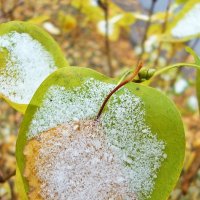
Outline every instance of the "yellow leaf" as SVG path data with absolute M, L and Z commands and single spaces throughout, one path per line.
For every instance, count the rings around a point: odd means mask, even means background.
M 33 18 L 27 21 L 34 24 L 39 25 L 48 20 L 49 20 L 50 17 L 47 15 L 40 15 L 42 16 L 38 16 Z
M 63 31 L 67 32 L 72 30 L 77 26 L 77 22 L 75 18 L 76 17 L 74 17 L 71 15 L 66 15 L 62 12 L 59 12 L 58 20 L 61 27 Z

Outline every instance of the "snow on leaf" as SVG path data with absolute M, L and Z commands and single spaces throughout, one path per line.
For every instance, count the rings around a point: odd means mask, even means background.
M 14 104 L 18 104 L 20 106 L 13 106 L 18 109 L 23 103 L 27 105 L 30 101 L 34 93 L 44 79 L 58 68 L 64 66 L 68 66 L 63 55 L 63 58 L 55 43 L 52 38 L 45 33 L 37 27 L 28 23 L 18 22 L 10 22 L 1 25 L 0 38 L 0 57 L 1 61 L 0 68 L 0 96 L 2 96 L 6 99 Z M 49 44 L 52 44 L 52 47 L 55 47 L 54 51 L 58 50 L 53 56 L 52 53 L 52 49 L 48 49 Z M 56 61 L 60 58 L 60 62 Z
M 200 1 L 198 0 L 189 0 L 191 1 L 187 1 L 183 6 L 183 7 L 182 9 L 181 7 L 168 24 L 169 24 L 165 34 L 161 37 L 161 40 L 168 41 L 176 42 L 180 42 L 190 40 L 194 38 L 199 37 L 200 33 L 200 26 L 198 22 L 198 20 L 200 17 Z
M 6 61 L 6 65 L 1 72 L 0 76 L 0 80 L 1 84 L 0 87 L 0 91 L 6 96 L 10 98 L 10 100 L 21 104 L 23 103 L 28 104 L 34 92 L 39 86 L 42 81 L 51 73 L 56 70 L 56 67 L 52 57 L 41 45 L 38 41 L 34 40 L 26 33 L 18 33 L 14 31 L 0 37 L 0 44 L 1 50 L 6 49 L 8 54 Z
M 170 101 L 163 95 L 153 89 L 133 83 L 130 83 L 112 96 L 105 108 L 99 121 L 94 120 L 102 103 L 107 95 L 116 85 L 117 81 L 108 78 L 92 70 L 81 68 L 64 68 L 58 70 L 46 79 L 35 94 L 28 108 L 21 127 L 17 143 L 16 154 L 20 172 L 24 181 L 24 186 L 27 193 L 33 197 L 37 193 L 44 199 L 65 199 L 65 197 L 71 195 L 72 199 L 80 199 L 83 195 L 85 199 L 96 199 L 95 195 L 100 194 L 98 199 L 108 199 L 104 191 L 123 199 L 134 199 L 143 200 L 150 199 L 157 200 L 166 199 L 175 184 L 183 163 L 184 151 L 184 136 L 180 117 Z M 99 153 L 113 158 L 113 162 L 104 159 Z M 33 168 L 35 176 L 30 176 Z M 92 149 L 94 144 L 99 151 Z M 35 188 L 36 193 L 32 190 L 28 190 L 28 188 Z M 39 180 L 42 184 L 34 185 Z M 119 179 L 115 176 L 112 174 L 119 174 Z M 104 168 L 108 173 L 106 178 Z M 166 175 L 170 172 L 170 178 Z M 153 111 L 156 106 L 156 112 Z M 131 193 L 132 197 L 128 198 Z
M 172 29 L 172 34 L 173 36 L 178 38 L 187 37 L 193 35 L 199 34 L 200 32 L 200 24 L 197 19 L 200 19 L 200 3 L 196 4 L 194 4 L 192 8 L 186 13 L 185 14 L 181 20 L 177 22 L 176 26 Z

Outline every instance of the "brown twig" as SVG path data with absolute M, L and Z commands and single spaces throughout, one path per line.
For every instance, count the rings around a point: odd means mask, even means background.
M 110 45 L 109 34 L 109 20 L 108 22 L 109 14 L 109 7 L 108 0 L 106 0 L 103 2 L 100 0 L 98 0 L 98 2 L 99 6 L 103 9 L 105 18 L 105 53 L 107 58 L 107 62 L 109 69 L 109 74 L 112 78 L 113 74 L 113 68 L 112 64 L 111 51 Z
M 149 15 L 149 19 L 146 24 L 144 33 L 141 44 L 141 52 L 139 56 L 138 60 L 139 62 L 142 58 L 145 50 L 145 42 L 147 38 L 148 34 L 149 26 L 151 25 L 152 17 L 155 5 L 157 1 L 158 0 L 152 0 L 151 6 L 149 12 L 148 17 Z
M 20 6 L 24 4 L 24 2 L 25 1 L 21 0 L 16 3 L 15 4 L 11 9 L 6 12 L 2 6 L 2 15 L 1 13 L 0 17 L 5 17 L 5 18 L 9 16 L 10 16 L 10 17 L 13 21 L 13 12 Z M 3 2 L 3 0 L 0 1 Z
M 16 174 L 16 170 L 14 170 L 14 171 L 5 177 L 3 177 L 3 174 L 0 170 L 0 183 L 4 183 L 10 179 L 10 178 Z
M 168 0 L 168 4 L 166 9 L 164 23 L 162 24 L 162 28 L 161 33 L 163 34 L 166 30 L 168 22 L 169 15 L 169 11 L 171 3 L 171 0 Z M 163 43 L 162 40 L 159 44 L 157 51 L 158 53 L 157 52 L 157 57 L 153 65 L 156 66 L 158 64 L 159 56 L 160 56 Z
M 0 17 L 5 15 L 6 13 L 4 6 L 5 6 L 4 1 L 5 0 L 0 0 L 1 4 L 1 9 L 2 15 L 1 13 Z
M 190 168 L 183 177 L 182 185 L 181 186 L 183 194 L 186 194 L 188 190 L 191 183 L 191 182 L 196 175 L 200 167 L 200 148 L 199 146 L 196 150 L 196 152 L 194 160 L 192 163 L 192 164 Z
M 104 108 L 106 104 L 112 95 L 122 87 L 128 83 L 133 81 L 133 80 L 138 74 L 140 70 L 143 66 L 143 62 L 141 61 L 140 60 L 137 66 L 132 75 L 118 85 L 108 94 L 103 103 L 97 115 L 97 121 L 101 115 Z
M 10 189 L 11 196 L 11 200 L 16 200 L 16 195 L 14 189 L 14 182 L 12 180 L 8 180 L 8 182 Z

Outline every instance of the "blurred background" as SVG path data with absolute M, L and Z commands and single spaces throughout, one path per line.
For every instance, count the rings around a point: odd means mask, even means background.
M 143 60 L 145 67 L 150 68 L 159 69 L 174 63 L 183 62 L 194 62 L 193 57 L 186 52 L 185 47 L 189 46 L 200 55 L 200 48 L 199 33 L 192 34 L 188 37 L 186 33 L 188 29 L 193 30 L 187 23 L 182 28 L 183 36 L 182 38 L 180 29 L 177 34 L 172 31 L 174 26 L 179 23 L 180 19 L 177 15 L 181 12 L 190 10 L 190 5 L 188 0 L 107 0 L 101 1 L 95 0 L 0 0 L 0 23 L 6 22 L 14 20 L 28 21 L 38 25 L 51 34 L 61 47 L 70 65 L 74 66 L 89 67 L 109 76 L 113 77 L 122 75 L 137 65 L 138 60 Z M 162 90 L 167 96 L 173 100 L 180 111 L 183 120 L 186 133 L 186 153 L 184 167 L 180 178 L 176 187 L 171 195 L 170 200 L 200 200 L 200 122 L 195 87 L 195 83 L 196 71 L 190 68 L 180 68 L 182 69 L 173 70 L 166 73 L 155 79 L 151 85 L 159 90 Z M 19 126 L 22 119 L 22 115 L 14 110 L 6 103 L 0 99 L 0 200 L 18 199 L 14 181 L 15 177 L 10 178 L 7 182 L 2 181 L 15 171 L 15 144 Z M 194 24 L 200 21 L 200 13 L 194 21 Z

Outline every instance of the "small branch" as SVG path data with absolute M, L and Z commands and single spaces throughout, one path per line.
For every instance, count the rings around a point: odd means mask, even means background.
M 105 18 L 105 53 L 107 58 L 107 62 L 109 69 L 109 74 L 112 78 L 113 74 L 113 69 L 112 65 L 111 50 L 110 46 L 109 33 L 109 20 L 108 22 L 109 14 L 109 7 L 108 0 L 105 0 L 104 3 L 100 0 L 98 0 L 98 2 L 99 6 L 103 9 Z
M 152 17 L 155 5 L 157 1 L 158 0 L 152 0 L 151 6 L 149 11 L 148 18 L 149 16 L 149 20 L 147 21 L 145 29 L 143 38 L 141 44 L 141 49 L 142 47 L 140 55 L 138 59 L 139 62 L 142 58 L 145 50 L 145 42 L 147 38 L 148 34 L 149 27 L 151 23 L 152 19 Z
M 163 68 L 158 69 L 154 74 L 148 81 L 148 85 L 158 76 L 168 71 L 169 70 L 174 69 L 172 68 L 177 68 L 179 69 L 181 67 L 191 67 L 197 69 L 199 69 L 200 71 L 200 66 L 196 64 L 192 63 L 178 63 L 170 65 L 169 65 Z
M 187 194 L 189 187 L 193 179 L 197 174 L 198 171 L 200 167 L 200 148 L 199 146 L 196 150 L 195 155 L 195 157 L 193 161 L 189 170 L 184 174 L 183 179 L 181 186 L 181 187 L 183 194 Z
M 14 182 L 12 180 L 8 180 L 8 183 L 10 188 L 11 200 L 16 200 L 17 197 L 16 197 L 14 189 Z
M 16 170 L 14 170 L 14 171 L 5 177 L 3 177 L 3 175 L 1 171 L 0 172 L 0 183 L 4 183 L 9 180 L 12 176 L 15 176 L 16 172 Z
M 12 16 L 14 11 L 20 6 L 24 4 L 24 2 L 25 1 L 21 0 L 17 2 L 11 9 L 6 12 L 5 12 L 3 8 L 2 10 L 2 15 L 1 13 L 0 17 L 5 17 L 5 18 L 9 16 L 10 16 L 10 17 L 13 21 L 13 16 Z M 3 0 L 0 1 L 3 2 Z
M 118 85 L 108 94 L 103 103 L 99 111 L 96 119 L 98 120 L 99 119 L 106 104 L 112 95 L 122 87 L 128 83 L 133 81 L 133 80 L 138 74 L 140 70 L 143 66 L 143 62 L 141 61 L 140 61 L 137 66 L 135 70 L 131 76 L 122 82 Z
M 172 48 L 171 52 L 170 52 L 168 57 L 167 55 L 166 64 L 167 65 L 171 64 L 174 58 L 175 56 L 176 58 L 176 45 L 173 45 Z
M 166 30 L 168 22 L 169 15 L 169 11 L 171 3 L 171 0 L 168 0 L 168 4 L 166 10 L 164 22 L 162 26 L 161 34 L 162 33 L 163 34 Z M 156 66 L 158 64 L 159 56 L 160 56 L 163 43 L 164 42 L 160 42 L 157 50 L 158 54 L 157 52 L 157 57 L 153 65 L 154 66 Z
M 4 1 L 5 0 L 0 0 L 1 4 L 1 9 L 2 15 L 1 13 L 0 17 L 5 15 L 6 14 L 4 6 L 5 6 Z

